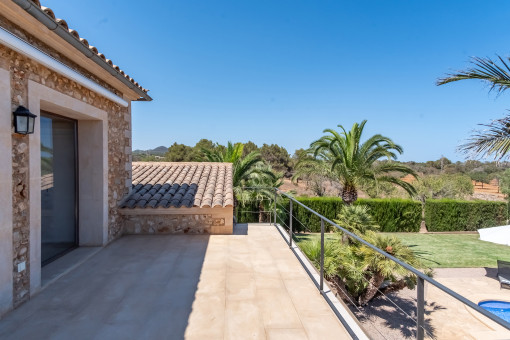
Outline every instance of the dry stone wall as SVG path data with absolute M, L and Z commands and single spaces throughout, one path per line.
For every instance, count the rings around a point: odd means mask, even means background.
M 202 214 L 177 214 L 129 215 L 125 216 L 125 233 L 128 234 L 231 234 L 233 222 L 232 213 L 232 208 L 216 209 L 221 210 L 215 213 L 205 212 Z
M 108 237 L 110 241 L 122 235 L 122 219 L 117 210 L 118 203 L 129 190 L 131 174 L 131 143 L 130 108 L 124 108 L 63 76 L 4 46 L 0 45 L 0 67 L 10 71 L 11 77 L 11 102 L 13 112 L 19 105 L 28 106 L 28 81 L 31 80 L 108 112 L 108 216 L 109 220 Z M 29 142 L 28 137 L 15 134 L 13 129 L 12 139 L 13 189 L 13 267 L 22 262 L 26 262 L 26 269 L 20 273 L 14 272 L 14 306 L 18 305 L 30 297 L 29 241 L 30 237 L 29 212 L 30 203 L 29 198 Z M 122 97 L 122 94 L 58 53 L 4 18 L 0 15 L 0 25 L 29 43 L 64 63 L 111 91 Z

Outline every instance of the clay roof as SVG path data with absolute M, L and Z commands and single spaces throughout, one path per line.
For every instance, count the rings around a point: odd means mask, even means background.
M 34 5 L 38 7 L 59 25 L 66 30 L 86 47 L 90 50 L 97 55 L 123 76 L 133 84 L 141 90 L 146 93 L 149 91 L 141 86 L 131 77 L 122 70 L 109 59 L 106 58 L 103 54 L 98 51 L 96 47 L 89 45 L 88 41 L 80 36 L 76 30 L 70 29 L 67 22 L 63 19 L 57 18 L 51 8 L 45 7 L 41 5 L 39 0 L 30 0 Z
M 131 208 L 208 207 L 222 207 L 233 206 L 232 169 L 232 163 L 183 162 L 132 162 L 132 190 L 119 206 L 123 208 Z

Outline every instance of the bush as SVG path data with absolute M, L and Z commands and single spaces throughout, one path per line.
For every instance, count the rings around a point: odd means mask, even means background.
M 259 203 L 254 201 L 250 202 L 243 202 L 243 204 L 240 203 L 237 207 L 236 212 L 236 219 L 237 223 L 259 223 Z
M 336 219 L 343 205 L 341 198 L 331 197 L 301 197 L 296 199 L 301 203 L 325 217 L 331 220 Z M 306 209 L 293 202 L 293 229 L 297 231 L 303 231 L 320 232 L 320 218 Z M 325 224 L 326 231 L 333 231 L 335 227 Z
M 425 204 L 425 221 L 429 231 L 443 232 L 444 231 L 475 231 L 478 229 L 502 225 L 506 224 L 508 217 L 507 203 L 503 202 L 483 201 L 463 201 L 442 199 L 444 200 L 427 200 Z
M 382 232 L 418 232 L 420 227 L 421 219 L 421 203 L 415 201 L 402 199 L 358 199 L 355 204 L 367 205 L 370 209 L 370 213 L 380 227 Z M 339 213 L 343 206 L 342 198 L 332 197 L 322 197 L 304 198 L 302 197 L 297 200 L 320 214 L 331 220 L 337 219 Z M 312 232 L 320 232 L 320 218 L 296 204 L 293 205 L 293 215 L 295 218 L 293 222 L 293 228 L 297 231 L 306 231 L 296 219 L 306 226 Z M 326 225 L 326 230 L 333 230 L 334 227 Z
M 420 202 L 403 199 L 360 199 L 354 204 L 360 204 L 370 206 L 370 213 L 381 228 L 380 231 L 385 232 L 419 232 L 422 218 L 422 206 Z

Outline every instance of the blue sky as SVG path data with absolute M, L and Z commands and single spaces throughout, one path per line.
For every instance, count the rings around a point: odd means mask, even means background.
M 502 117 L 510 107 L 507 94 L 489 94 L 487 86 L 473 80 L 437 87 L 434 81 L 448 72 L 466 68 L 470 56 L 510 56 L 509 29 L 510 1 L 298 1 L 294 0 L 136 1 L 80 1 L 43 0 L 42 4 L 53 9 L 57 17 L 63 18 L 93 45 L 150 91 L 154 102 L 133 103 L 133 149 L 145 149 L 176 142 L 193 145 L 203 137 L 223 144 L 230 140 L 236 142 L 275 143 L 285 146 L 291 154 L 322 135 L 322 130 L 341 124 L 350 128 L 354 122 L 368 119 L 365 134 L 382 133 L 404 147 L 403 161 L 425 161 L 445 156 L 453 160 L 463 160 L 463 156 L 454 151 L 478 124 Z

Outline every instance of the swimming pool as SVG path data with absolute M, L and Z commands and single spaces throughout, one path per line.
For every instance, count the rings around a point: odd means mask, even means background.
M 487 301 L 482 301 L 478 303 L 479 306 L 494 314 L 508 322 L 510 322 L 510 302 L 503 301 L 489 300 L 485 300 Z

